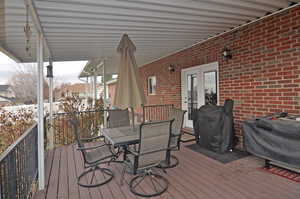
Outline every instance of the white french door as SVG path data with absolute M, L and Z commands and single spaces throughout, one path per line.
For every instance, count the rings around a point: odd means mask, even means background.
M 192 120 L 193 116 L 193 110 L 198 108 L 203 105 L 208 104 L 212 104 L 217 105 L 219 101 L 218 70 L 218 62 L 212 62 L 214 63 L 207 64 L 185 69 L 182 70 L 181 75 L 181 81 L 182 103 L 182 109 L 187 111 L 185 117 L 184 126 L 192 128 L 193 126 Z

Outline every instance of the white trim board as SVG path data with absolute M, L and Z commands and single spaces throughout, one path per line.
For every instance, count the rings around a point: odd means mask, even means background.
M 198 104 L 197 108 L 206 103 L 203 97 L 204 93 L 203 94 L 204 90 L 203 84 L 204 86 L 204 80 L 203 76 L 205 72 L 216 71 L 217 71 L 217 99 L 217 105 L 221 104 L 220 103 L 220 95 L 219 82 L 220 84 L 219 77 L 219 63 L 217 62 L 213 62 L 211 63 L 205 64 L 187 68 L 182 69 L 181 72 L 181 105 L 182 109 L 187 110 L 188 108 L 186 103 L 187 99 L 187 94 L 186 89 L 187 84 L 186 83 L 186 78 L 187 74 L 197 74 L 197 82 Z M 185 117 L 184 125 L 190 127 L 191 127 L 191 123 L 187 121 L 187 117 Z

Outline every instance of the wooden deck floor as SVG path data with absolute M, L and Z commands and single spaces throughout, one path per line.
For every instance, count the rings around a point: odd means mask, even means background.
M 300 193 L 300 184 L 288 180 L 280 177 L 263 172 L 257 169 L 263 164 L 262 160 L 251 156 L 226 164 L 225 165 L 208 158 L 198 153 L 194 152 L 183 146 L 176 154 L 180 161 L 180 165 L 176 168 L 168 169 L 166 176 L 170 183 L 168 191 L 162 195 L 155 198 L 164 199 L 261 199 L 299 199 Z M 120 187 L 119 182 L 122 165 L 115 163 L 110 165 L 115 175 L 114 179 L 110 183 L 100 187 L 91 189 L 79 187 L 76 182 L 76 176 L 83 170 L 81 153 L 77 151 L 73 145 L 69 145 L 55 149 L 47 154 L 46 163 L 46 179 L 47 187 L 44 191 L 40 191 L 35 195 L 35 199 L 80 199 L 125 199 L 138 198 L 130 192 L 127 183 Z M 132 176 L 126 173 L 125 181 L 128 181 Z

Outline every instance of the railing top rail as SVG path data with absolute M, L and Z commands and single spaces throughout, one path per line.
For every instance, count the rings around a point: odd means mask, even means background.
M 68 115 L 72 114 L 76 113 L 74 114 L 86 113 L 101 112 L 108 111 L 112 111 L 115 109 L 99 109 L 95 110 L 91 110 L 83 111 L 78 111 L 70 113 L 68 112 L 58 113 L 52 114 L 55 115 Z
M 33 125 L 32 123 L 32 126 L 25 131 L 25 133 L 24 133 L 12 144 L 0 155 L 0 163 L 7 157 L 14 148 L 28 136 L 32 130 L 34 128 L 38 125 L 37 124 L 35 121 Z
M 142 107 L 153 107 L 166 106 L 175 106 L 172 104 L 162 104 L 156 105 L 158 104 L 154 105 L 145 105 Z
M 52 115 L 68 115 L 72 114 L 76 113 L 74 114 L 87 113 L 91 113 L 95 112 L 108 111 L 108 109 L 98 109 L 96 110 L 82 111 L 77 111 L 70 113 L 62 112 L 64 113 L 55 113 Z
M 74 114 L 89 113 L 98 112 L 113 111 L 119 111 L 119 109 L 98 109 L 96 110 L 81 111 L 72 112 L 72 113 L 65 112 L 61 113 L 57 113 L 53 114 L 54 116 L 57 115 L 67 115 Z

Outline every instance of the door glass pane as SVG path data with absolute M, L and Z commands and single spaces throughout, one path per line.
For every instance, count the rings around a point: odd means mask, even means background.
M 205 104 L 217 105 L 217 72 L 215 71 L 211 71 L 209 72 L 205 72 L 204 75 L 204 84 L 205 100 Z
M 197 90 L 197 75 L 196 73 L 194 74 L 190 74 L 187 76 L 188 88 L 188 96 L 187 100 L 188 108 L 188 120 L 192 120 L 192 114 L 193 110 L 197 108 L 198 95 Z

